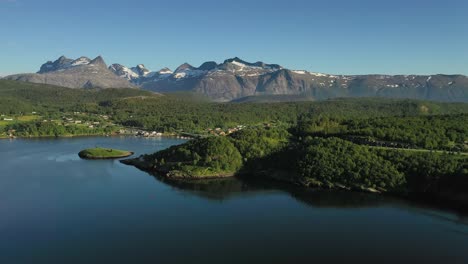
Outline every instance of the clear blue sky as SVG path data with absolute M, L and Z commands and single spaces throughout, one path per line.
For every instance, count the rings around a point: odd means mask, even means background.
M 459 73 L 468 75 L 468 0 L 386 0 L 324 0 L 320 1 L 292 0 L 281 1 L 245 0 L 135 1 L 125 0 L 102 1 L 94 0 L 0 0 L 0 75 L 21 72 L 34 72 L 47 60 L 54 60 L 61 55 L 74 58 L 84 55 L 90 57 L 102 55 L 108 64 L 117 62 L 130 66 L 143 63 L 153 71 L 167 66 L 173 69 L 184 62 L 197 66 L 208 60 L 222 61 L 227 58 L 238 56 L 248 61 L 262 61 L 280 64 L 288 68 L 339 74 L 360 74 L 371 73 L 406 74 Z

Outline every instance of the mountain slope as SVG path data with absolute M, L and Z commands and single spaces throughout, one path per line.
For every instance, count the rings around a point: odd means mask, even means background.
M 200 67 L 195 67 L 187 63 L 182 64 L 174 72 L 165 67 L 159 71 L 151 71 L 142 64 L 130 68 L 120 64 L 111 64 L 108 69 L 101 56 L 91 60 L 85 56 L 74 60 L 62 56 L 54 62 L 50 61 L 42 65 L 38 73 L 7 76 L 6 79 L 49 84 L 75 88 L 103 88 L 140 87 L 146 90 L 161 92 L 178 92 L 185 91 L 198 93 L 217 101 L 227 101 L 238 100 L 245 97 L 249 97 L 248 101 L 255 101 L 252 96 L 271 96 L 280 95 L 273 100 L 321 100 L 339 97 L 371 97 L 404 98 L 426 100 L 454 102 L 468 102 L 468 77 L 461 75 L 444 75 L 440 74 L 427 76 L 419 75 L 334 75 L 287 69 L 275 64 L 268 64 L 261 62 L 250 63 L 238 58 L 227 59 L 221 64 L 211 61 L 203 63 Z
M 302 71 L 289 70 L 275 64 L 266 64 L 261 62 L 249 63 L 237 58 L 229 59 L 218 65 L 212 62 L 206 63 L 197 68 L 187 64 L 183 64 L 172 74 L 152 79 L 148 78 L 140 83 L 143 89 L 161 92 L 186 91 L 191 91 L 203 94 L 217 101 L 229 101 L 248 96 L 271 95 L 288 95 L 303 96 L 308 99 L 320 100 L 338 97 L 373 97 L 406 98 L 427 100 L 468 102 L 468 77 L 461 75 L 433 75 L 429 76 L 411 75 L 372 75 L 350 76 L 325 74 Z
M 42 65 L 38 73 L 10 75 L 3 79 L 27 82 L 47 84 L 71 88 L 132 88 L 136 87 L 124 79 L 117 76 L 111 71 L 107 67 L 101 56 L 99 56 L 92 60 L 85 57 L 81 57 L 75 60 L 69 59 L 63 56 L 53 62 L 50 61 Z

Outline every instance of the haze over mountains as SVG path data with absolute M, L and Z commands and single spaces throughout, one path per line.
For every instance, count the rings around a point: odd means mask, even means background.
M 336 75 L 286 69 L 276 64 L 267 64 L 262 62 L 250 63 L 237 58 L 227 59 L 222 63 L 206 62 L 197 68 L 185 62 L 173 71 L 167 68 L 156 71 L 149 70 L 142 63 L 134 67 L 129 67 L 119 64 L 113 64 L 108 67 L 100 56 L 92 60 L 86 57 L 70 59 L 63 56 L 55 61 L 50 61 L 42 65 L 37 73 L 12 75 L 4 78 L 11 80 L 50 84 L 73 88 L 134 88 L 139 87 L 146 90 L 162 92 L 190 91 L 205 95 L 217 101 L 242 101 L 245 97 L 258 96 L 273 96 L 282 97 L 286 100 L 299 100 L 304 99 L 319 100 L 338 97 L 377 97 L 408 98 L 441 101 L 451 101 L 468 102 L 468 78 L 463 75 L 444 75 L 440 74 L 427 76 L 419 75 Z

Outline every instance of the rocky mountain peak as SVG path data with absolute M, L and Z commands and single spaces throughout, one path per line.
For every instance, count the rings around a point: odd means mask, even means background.
M 170 68 L 165 67 L 158 71 L 159 74 L 171 74 L 173 73 L 172 70 L 168 69 Z
M 226 59 L 223 64 L 231 63 L 235 63 L 235 62 L 247 65 L 249 65 L 252 63 L 249 63 L 243 60 L 238 57 L 233 57 L 235 58 Z
M 195 68 L 191 65 L 187 63 L 185 63 L 181 65 L 175 70 L 175 73 L 184 72 L 182 71 L 190 70 L 194 70 Z
M 79 58 L 75 60 L 73 60 L 70 64 L 70 66 L 72 66 L 87 65 L 92 61 L 87 57 L 83 56 Z
M 264 69 L 269 70 L 279 70 L 283 68 L 279 65 L 275 64 L 267 64 L 263 62 L 260 61 L 253 63 L 248 62 L 243 60 L 238 57 L 237 57 L 225 60 L 222 66 L 227 69 L 238 68 L 250 67 L 251 68 L 255 67 Z
M 117 74 L 117 71 L 124 69 L 124 66 L 115 64 L 108 68 L 107 67 L 102 57 L 99 56 L 92 60 L 87 57 L 82 56 L 77 59 L 70 59 L 64 56 L 62 56 L 53 62 L 49 61 L 42 65 L 38 73 L 34 74 L 20 74 L 8 76 L 10 80 L 24 81 L 28 82 L 48 84 L 72 88 L 133 88 L 135 86 Z M 138 74 L 135 78 L 139 78 Z
M 54 63 L 60 63 L 62 64 L 67 63 L 72 61 L 73 60 L 66 57 L 63 55 L 59 57 Z
M 44 64 L 43 64 L 38 72 L 39 73 L 45 73 L 62 69 L 67 67 L 74 61 L 64 56 L 61 56 L 56 60 L 52 62 L 53 61 L 48 61 Z
M 217 63 L 213 61 L 208 61 L 210 62 L 206 62 L 201 65 L 198 69 L 200 70 L 209 71 L 215 69 L 218 65 Z
M 124 67 L 125 69 L 125 66 L 117 63 L 113 63 L 115 64 L 111 64 L 109 67 L 110 70 L 118 71 L 123 69 Z
M 144 65 L 145 64 L 140 64 L 135 67 L 131 69 L 136 73 L 141 76 L 145 76 L 150 73 L 150 70 L 147 69 Z
M 23 74 L 7 76 L 5 79 L 44 83 L 74 88 L 105 87 L 133 87 L 137 85 L 145 89 L 161 92 L 182 91 L 192 91 L 202 93 L 218 101 L 227 101 L 246 96 L 260 95 L 283 95 L 312 96 L 317 100 L 338 97 L 371 97 L 380 96 L 396 98 L 411 98 L 428 100 L 468 102 L 468 77 L 461 75 L 383 75 L 334 75 L 303 70 L 291 70 L 283 68 L 277 64 L 267 64 L 260 61 L 253 63 L 248 62 L 236 57 L 226 60 L 221 64 L 211 61 L 206 62 L 196 68 L 187 63 L 182 64 L 173 73 L 168 67 L 152 73 L 142 64 L 129 68 L 119 64 L 112 64 L 109 68 L 105 67 L 105 63 L 101 56 L 91 60 L 86 57 L 81 57 L 75 60 L 62 56 L 54 61 L 49 61 L 41 66 L 39 74 Z
M 128 80 L 132 80 L 140 77 L 139 75 L 134 72 L 130 69 L 123 65 L 119 64 L 113 64 L 109 66 L 109 70 L 118 76 L 124 78 Z
M 107 69 L 107 66 L 103 58 L 101 57 L 103 56 L 99 56 L 89 62 L 89 64 L 100 66 L 106 67 Z

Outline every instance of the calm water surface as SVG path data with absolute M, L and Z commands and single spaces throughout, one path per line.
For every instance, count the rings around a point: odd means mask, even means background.
M 172 139 L 113 138 L 76 138 L 72 139 L 0 140 L 0 263 L 10 264 L 23 263 L 265 263 L 302 263 L 344 261 L 348 263 L 360 262 L 391 263 L 468 263 L 468 218 L 451 212 L 425 208 L 392 198 L 356 193 L 306 191 L 276 186 L 263 182 L 232 179 L 193 183 L 176 183 L 164 182 L 146 173 L 114 161 L 81 161 L 77 154 L 81 149 L 96 146 L 120 148 L 134 151 L 138 154 L 150 153 L 184 141 Z

